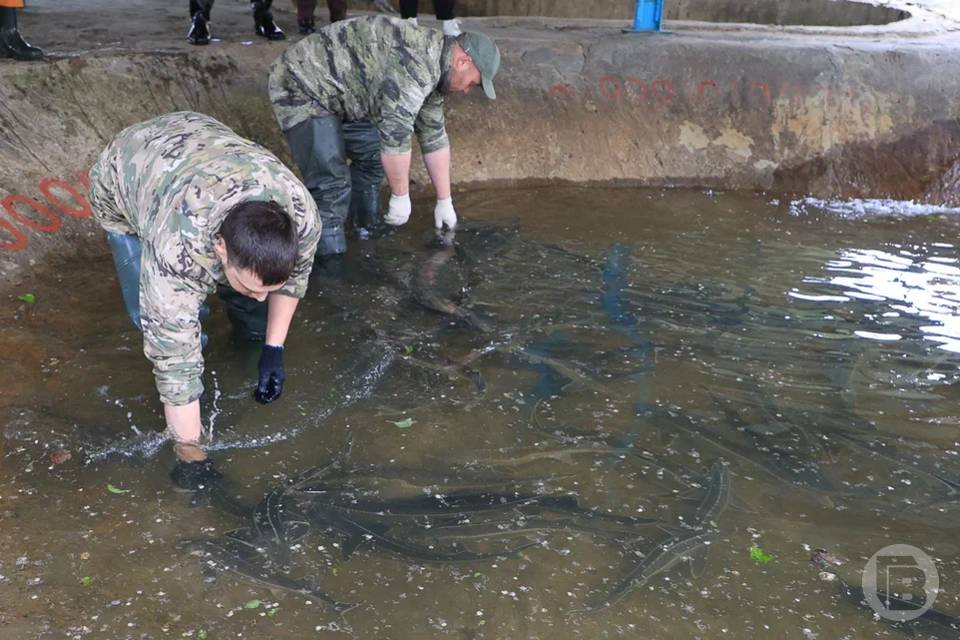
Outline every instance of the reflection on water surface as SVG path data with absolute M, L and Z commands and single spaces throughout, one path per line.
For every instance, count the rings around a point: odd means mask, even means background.
M 958 276 L 954 243 L 958 226 L 950 216 L 842 216 L 810 208 L 800 216 L 767 197 L 701 192 L 564 188 L 464 193 L 458 207 L 469 218 L 453 247 L 438 246 L 416 222 L 392 238 L 354 244 L 344 274 L 317 274 L 288 343 L 288 387 L 282 400 L 266 409 L 249 400 L 257 348 L 232 342 L 225 314 L 215 313 L 209 324 L 205 407 L 217 463 L 226 476 L 220 497 L 177 494 L 166 476 L 172 459 L 155 434 L 161 421 L 137 335 L 127 329 L 108 260 L 65 272 L 56 287 L 32 286 L 39 301 L 13 322 L 19 354 L 6 375 L 17 396 L 6 412 L 0 508 L 3 515 L 0 594 L 25 616 L 9 623 L 22 636 L 130 637 L 355 636 L 364 637 L 804 637 L 808 638 L 957 637 L 947 616 L 959 614 L 956 522 L 960 469 L 956 376 Z M 897 628 L 875 618 L 849 594 L 869 556 L 891 543 L 908 543 L 929 552 L 940 572 L 939 618 Z M 818 548 L 844 559 L 829 582 L 809 559 Z M 359 607 L 341 616 L 325 605 L 320 594 Z M 318 476 L 303 473 L 336 458 L 350 440 L 351 453 Z M 74 459 L 54 466 L 47 454 L 64 447 Z

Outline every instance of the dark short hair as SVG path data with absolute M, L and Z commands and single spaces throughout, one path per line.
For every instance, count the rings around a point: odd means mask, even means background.
M 296 263 L 298 250 L 297 230 L 291 218 L 276 201 L 246 201 L 234 205 L 228 212 L 220 228 L 219 234 L 224 240 L 229 260 L 239 268 L 251 271 L 267 286 L 284 283 L 290 276 Z

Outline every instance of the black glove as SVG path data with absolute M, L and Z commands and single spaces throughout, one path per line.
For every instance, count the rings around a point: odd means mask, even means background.
M 259 380 L 257 388 L 254 393 L 255 400 L 262 404 L 268 404 L 278 399 L 282 393 L 285 376 L 283 361 L 283 347 L 264 344 L 258 364 L 259 374 Z
M 177 486 L 183 489 L 195 491 L 200 489 L 207 488 L 215 482 L 221 479 L 222 475 L 215 468 L 210 458 L 201 461 L 189 462 L 178 460 L 170 474 L 171 478 Z

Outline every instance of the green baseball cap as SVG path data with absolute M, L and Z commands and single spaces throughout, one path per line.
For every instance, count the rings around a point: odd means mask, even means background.
M 496 44 L 487 36 L 480 32 L 464 32 L 460 40 L 461 47 L 471 58 L 481 74 L 483 91 L 489 99 L 495 99 L 496 95 L 492 81 L 500 66 L 500 53 Z

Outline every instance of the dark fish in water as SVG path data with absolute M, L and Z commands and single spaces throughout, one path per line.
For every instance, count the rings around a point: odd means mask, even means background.
M 254 510 L 252 516 L 252 530 L 255 534 L 255 539 L 261 544 L 267 545 L 274 553 L 277 560 L 283 565 L 287 562 L 291 545 L 297 540 L 305 535 L 308 524 L 302 516 L 290 512 L 284 500 L 287 491 L 287 487 L 278 487 L 267 494 Z
M 294 579 L 284 575 L 273 573 L 249 560 L 249 549 L 242 544 L 228 538 L 218 539 L 192 539 L 186 543 L 199 554 L 207 565 L 217 569 L 233 572 L 240 577 L 256 585 L 288 591 L 320 600 L 334 611 L 342 614 L 356 607 L 356 604 L 340 602 L 304 581 Z
M 715 521 L 729 505 L 732 494 L 732 485 L 730 472 L 722 462 L 715 462 L 711 467 L 706 481 L 707 491 L 694 516 L 694 528 L 701 529 L 716 526 Z
M 557 393 L 553 393 L 554 387 L 562 392 L 570 384 L 576 384 L 584 388 L 590 389 L 608 398 L 616 397 L 616 393 L 609 387 L 596 380 L 590 375 L 580 370 L 574 365 L 546 355 L 541 348 L 540 353 L 533 351 L 535 345 L 530 345 L 526 348 L 516 347 L 498 348 L 498 351 L 503 351 L 531 365 L 542 373 L 546 369 L 555 377 L 551 379 L 549 392 L 553 395 L 560 395 Z M 546 391 L 546 387 L 541 389 L 540 385 L 545 383 L 539 382 L 534 392 L 535 397 L 546 400 L 552 396 L 541 397 Z M 564 379 L 570 382 L 560 385 L 559 381 Z
M 689 558 L 692 554 L 709 545 L 716 534 L 712 532 L 691 534 L 680 538 L 673 538 L 661 544 L 641 561 L 623 578 L 619 581 L 606 593 L 589 599 L 586 604 L 586 610 L 591 611 L 610 606 L 620 600 L 632 591 L 641 588 L 657 575 L 669 570 Z
M 833 486 L 822 474 L 817 464 L 812 461 L 804 461 L 784 456 L 767 456 L 760 452 L 747 449 L 723 438 L 690 414 L 661 409 L 654 409 L 653 417 L 669 421 L 670 426 L 677 427 L 696 437 L 705 440 L 718 449 L 763 472 L 779 481 L 792 487 L 829 495 L 849 495 L 851 491 L 842 491 Z
M 428 526 L 416 525 L 401 525 L 391 530 L 391 534 L 404 539 L 454 540 L 460 543 L 473 540 L 482 541 L 499 538 L 545 534 L 556 532 L 581 533 L 606 539 L 635 541 L 641 538 L 636 527 L 590 521 L 574 516 L 562 516 L 554 518 L 538 515 L 516 514 L 516 518 L 482 520 L 478 522 L 473 519 L 453 523 Z
M 412 544 L 387 536 L 390 527 L 379 523 L 370 524 L 351 517 L 339 511 L 315 505 L 305 511 L 314 526 L 338 533 L 345 541 L 342 548 L 344 557 L 347 557 L 362 544 L 367 543 L 407 558 L 432 563 L 468 562 L 512 556 L 538 543 L 529 543 L 514 549 L 496 553 L 475 553 L 467 550 L 453 549 L 439 549 Z
M 529 507 L 573 515 L 586 519 L 618 523 L 627 526 L 660 524 L 658 519 L 610 514 L 581 508 L 576 496 L 569 496 L 482 493 L 477 494 L 453 494 L 379 500 L 355 498 L 348 494 L 317 494 L 316 502 L 328 509 L 336 509 L 355 514 L 365 514 L 369 517 L 387 518 L 434 517 L 462 517 L 485 512 L 510 511 L 521 512 Z
M 412 275 L 411 288 L 414 300 L 425 308 L 450 317 L 480 331 L 488 332 L 493 329 L 492 325 L 462 305 L 466 293 L 465 278 L 458 277 L 461 266 L 461 261 L 455 244 L 445 245 L 432 245 L 429 254 L 417 264 Z M 445 295 L 444 278 L 455 278 L 455 286 L 458 290 L 449 295 Z
M 303 493 L 338 493 L 353 492 L 359 495 L 372 495 L 386 499 L 398 496 L 449 494 L 505 492 L 541 487 L 548 482 L 567 477 L 563 474 L 553 474 L 545 476 L 521 477 L 502 474 L 481 473 L 473 469 L 451 468 L 451 462 L 444 457 L 441 463 L 445 469 L 451 469 L 448 473 L 425 472 L 423 468 L 367 465 L 353 467 L 328 475 L 316 482 L 306 484 L 298 490 Z M 510 461 L 505 449 L 503 460 Z M 497 467 L 499 461 L 494 461 L 490 466 Z M 484 456 L 484 452 L 477 453 Z
M 842 595 L 849 601 L 878 619 L 908 636 L 914 637 L 918 635 L 927 638 L 956 640 L 960 635 L 960 618 L 936 609 L 930 608 L 917 618 L 907 621 L 894 621 L 882 616 L 878 617 L 869 605 L 863 588 L 849 583 L 838 574 L 838 569 L 844 562 L 822 549 L 818 549 L 811 558 L 811 562 L 815 568 L 832 576 L 836 579 Z M 916 600 L 906 600 L 895 595 L 878 590 L 876 594 L 879 599 L 889 610 L 906 612 L 915 611 L 919 608 Z
M 865 442 L 859 438 L 849 433 L 839 431 L 832 434 L 846 442 L 851 446 L 869 455 L 878 457 L 888 461 L 902 469 L 909 470 L 927 478 L 937 484 L 941 484 L 947 491 L 950 497 L 960 494 L 960 481 L 952 479 L 942 472 L 938 470 L 931 469 L 914 460 L 885 451 L 887 445 L 878 439 L 873 442 Z

